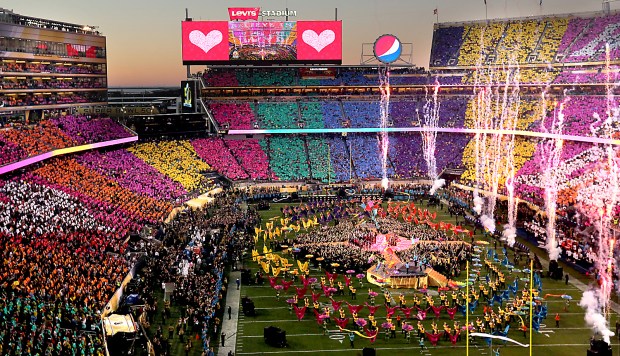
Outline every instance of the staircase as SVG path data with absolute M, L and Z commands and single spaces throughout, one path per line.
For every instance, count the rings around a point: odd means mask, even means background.
M 494 57 L 493 61 L 495 62 L 496 61 L 498 49 L 503 49 L 504 51 L 505 47 L 503 43 L 507 35 L 507 31 L 510 26 L 511 25 L 507 24 L 505 26 L 504 24 L 503 32 L 499 40 L 496 44 L 491 54 L 488 55 L 488 57 Z
M 549 27 L 550 26 L 548 21 L 546 21 L 542 32 L 538 39 L 537 43 L 532 52 L 528 54 L 528 62 L 534 62 L 537 60 L 538 56 L 539 49 L 542 43 L 542 41 Z
M 439 174 L 438 178 L 443 179 L 444 179 L 448 182 L 459 179 L 464 172 L 466 170 L 462 168 L 444 168 L 444 170 Z
M 228 145 L 227 142 L 227 140 L 223 139 L 221 139 L 225 148 L 229 151 L 237 163 L 246 174 L 247 174 L 250 179 L 251 177 L 250 173 L 246 170 L 244 166 L 237 156 Z
M 261 128 L 263 127 L 262 122 L 260 119 L 258 112 L 258 106 L 259 104 L 252 102 L 249 105 L 252 110 L 254 118 L 254 121 L 259 123 L 260 126 L 261 124 Z
M 296 102 L 298 114 L 298 118 L 297 121 L 299 122 L 303 122 L 304 120 L 302 115 L 301 104 L 298 102 Z
M 445 287 L 448 283 L 448 278 L 431 268 L 427 268 L 425 271 L 428 277 L 428 286 L 441 287 Z
M 395 175 L 397 173 L 396 168 L 388 152 L 387 159 L 388 157 L 388 163 L 390 167 L 391 167 Z M 380 134 L 377 134 L 377 138 L 380 144 Z
M 557 55 L 561 55 L 562 60 L 564 59 L 567 54 L 569 54 L 572 47 L 575 43 L 581 39 L 584 35 L 589 33 L 589 30 L 595 20 L 596 19 L 591 19 L 589 23 L 583 28 L 579 35 L 576 36 L 571 43 L 567 46 L 565 52 Z
M 268 162 L 270 163 L 271 166 L 271 159 L 270 152 L 271 154 L 270 144 L 270 139 L 266 137 L 264 139 L 266 142 L 266 153 L 268 158 Z
M 304 147 L 306 161 L 308 166 L 309 177 L 312 179 L 314 179 L 315 178 L 313 174 L 312 167 L 312 163 L 310 159 L 309 152 L 308 144 L 307 141 L 307 137 L 304 135 L 302 135 L 302 139 Z
M 453 66 L 458 65 L 458 61 L 460 52 L 464 44 L 465 40 L 469 35 L 471 31 L 471 27 L 468 27 L 466 32 L 462 38 L 460 42 L 458 50 L 455 53 L 456 57 L 450 58 L 448 61 L 448 66 Z
M 349 120 L 348 119 L 348 118 L 345 113 L 344 107 L 342 101 L 338 101 L 340 108 L 342 116 L 343 121 Z
M 346 136 L 344 137 L 343 137 L 345 148 L 347 155 L 348 158 L 349 156 L 349 160 L 352 167 L 352 177 L 358 178 L 357 177 L 357 171 L 354 163 L 351 157 L 351 152 L 348 145 Z

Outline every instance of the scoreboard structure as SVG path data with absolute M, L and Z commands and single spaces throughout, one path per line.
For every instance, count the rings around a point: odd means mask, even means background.
M 184 65 L 228 65 L 293 64 L 342 64 L 342 21 L 192 21 L 188 20 L 182 22 L 182 56 Z

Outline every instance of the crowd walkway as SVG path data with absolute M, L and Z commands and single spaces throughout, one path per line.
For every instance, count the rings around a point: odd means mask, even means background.
M 234 271 L 230 273 L 228 280 L 226 302 L 224 312 L 221 332 L 224 336 L 224 347 L 221 342 L 222 340 L 221 334 L 219 340 L 218 356 L 227 356 L 230 352 L 235 353 L 236 349 L 237 330 L 238 324 L 241 288 L 237 289 L 236 281 L 237 279 L 241 280 L 241 273 L 238 271 Z M 229 320 L 228 311 L 229 305 L 231 308 L 231 317 Z

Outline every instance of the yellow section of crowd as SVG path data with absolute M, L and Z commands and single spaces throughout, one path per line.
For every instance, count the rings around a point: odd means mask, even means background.
M 143 160 L 182 185 L 190 192 L 198 188 L 203 180 L 202 172 L 210 171 L 211 167 L 199 158 L 190 142 L 186 140 L 174 141 L 152 142 L 138 144 L 131 147 L 128 150 L 139 158 Z

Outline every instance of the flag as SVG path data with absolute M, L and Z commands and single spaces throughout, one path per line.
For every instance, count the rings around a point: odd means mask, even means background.
M 437 15 L 438 14 L 438 10 L 436 7 L 434 10 L 434 15 Z

